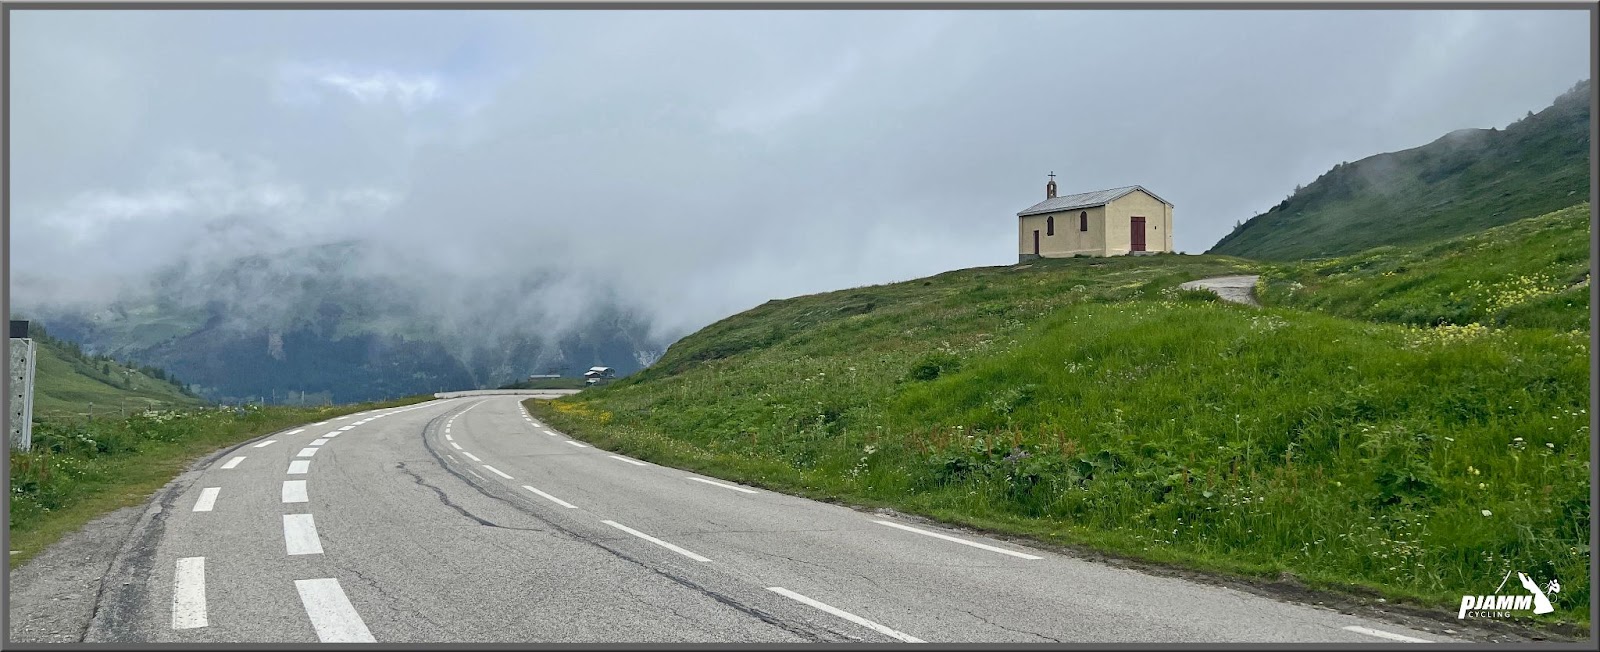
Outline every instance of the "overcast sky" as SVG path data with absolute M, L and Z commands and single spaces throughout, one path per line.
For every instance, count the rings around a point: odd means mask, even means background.
M 373 253 L 366 265 L 442 297 L 486 286 L 505 299 L 498 280 L 554 268 L 565 278 L 542 299 L 576 306 L 602 285 L 654 317 L 662 333 L 680 334 L 772 298 L 913 278 L 951 269 L 1016 261 L 1017 212 L 1043 199 L 1047 172 L 1055 171 L 1064 194 L 1140 183 L 1175 204 L 1175 246 L 1193 254 L 1341 161 L 1422 145 L 1456 128 L 1505 127 L 1590 75 L 1588 17 L 1584 11 L 1264 11 L 836 12 L 12 11 L 10 244 L 13 301 L 19 308 L 67 299 L 99 301 L 162 265 L 357 239 Z

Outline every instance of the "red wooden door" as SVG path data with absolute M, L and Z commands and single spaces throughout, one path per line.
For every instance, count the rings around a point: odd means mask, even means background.
M 1039 255 L 1040 251 L 1040 234 L 1039 230 L 1033 230 L 1033 255 Z
M 1131 251 L 1146 251 L 1145 224 L 1145 217 L 1135 216 L 1131 218 L 1130 233 Z

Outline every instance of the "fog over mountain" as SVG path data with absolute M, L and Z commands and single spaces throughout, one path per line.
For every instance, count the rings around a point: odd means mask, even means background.
M 10 269 L 12 308 L 133 356 L 218 374 L 248 349 L 274 360 L 348 336 L 368 337 L 347 364 L 379 379 L 395 350 L 432 361 L 415 383 L 491 383 L 553 365 L 639 367 L 684 333 L 770 299 L 1015 260 L 1015 212 L 1041 199 L 1045 173 L 1055 171 L 1065 193 L 1141 183 L 1176 204 L 1176 247 L 1195 253 L 1338 162 L 1419 145 L 1457 128 L 1505 126 L 1588 76 L 1588 15 L 1581 11 L 768 12 L 318 11 L 28 11 L 12 13 Z M 282 384 L 319 366 L 284 366 Z M 202 347 L 241 351 L 207 363 Z

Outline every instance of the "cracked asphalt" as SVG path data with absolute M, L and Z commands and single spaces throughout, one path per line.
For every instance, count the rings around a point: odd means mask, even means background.
M 182 477 L 152 503 L 111 564 L 85 642 L 308 643 L 365 635 L 380 643 L 528 642 L 1276 642 L 1395 643 L 1351 627 L 1429 641 L 1451 640 L 1429 632 L 1186 580 L 1149 575 L 941 527 L 760 490 L 751 493 L 695 480 L 703 476 L 653 464 L 633 464 L 599 448 L 576 446 L 527 417 L 515 396 L 466 396 L 357 415 L 243 444 Z M 288 515 L 311 514 L 321 553 L 287 554 Z M 333 579 L 346 601 L 309 599 L 296 581 Z M 203 558 L 203 588 L 178 573 L 183 559 Z M 286 502 L 285 481 L 305 480 L 306 502 Z M 220 488 L 211 511 L 193 511 L 204 488 Z M 287 473 L 294 460 L 310 460 L 305 474 Z M 205 624 L 194 625 L 195 595 Z M 247 458 L 232 469 L 221 467 L 237 455 Z M 177 627 L 181 602 L 188 624 Z M 885 526 L 884 520 L 923 532 Z

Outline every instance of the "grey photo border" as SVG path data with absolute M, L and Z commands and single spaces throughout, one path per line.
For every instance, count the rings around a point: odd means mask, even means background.
M 310 2 L 302 0 L 229 2 L 221 0 L 107 2 L 103 0 L 27 0 L 0 4 L 0 41 L 8 45 L 0 55 L 0 159 L 0 198 L 0 268 L 0 310 L 10 319 L 10 48 L 10 15 L 13 10 L 472 10 L 935 10 L 1041 10 L 1058 9 L 1179 10 L 1586 10 L 1590 21 L 1591 81 L 1600 58 L 1600 4 L 1568 0 L 1519 2 L 1502 0 L 1307 0 L 1299 3 L 1276 0 L 1197 0 L 1186 2 L 1167 0 L 1080 1 L 868 0 L 767 1 L 739 0 L 596 0 L 588 2 L 385 0 Z M 538 643 L 494 644 L 462 643 L 397 644 L 376 643 L 367 648 L 400 649 L 652 649 L 675 650 L 716 649 L 812 649 L 817 644 L 667 643 L 542 644 Z M 9 590 L 11 565 L 8 552 L 5 577 L 0 578 L 0 623 L 5 624 L 3 647 L 17 649 L 47 649 L 68 646 L 85 649 L 126 650 L 207 649 L 222 647 L 253 650 L 312 649 L 323 643 L 136 644 L 12 644 L 10 631 Z M 1251 643 L 1177 643 L 933 644 L 934 649 L 1022 650 L 1027 649 L 1277 649 L 1291 645 Z M 1591 511 L 1600 498 L 1593 475 L 1600 462 L 1596 449 L 1600 427 L 1600 368 L 1593 353 L 1600 337 L 1591 327 L 1591 372 L 1590 425 Z M 1600 629 L 1600 603 L 1594 599 L 1600 575 L 1593 563 L 1600 526 L 1591 516 L 1590 643 L 1537 643 L 1539 648 L 1589 650 Z M 1591 112 L 1591 226 L 1597 214 L 1592 200 L 1600 194 L 1600 144 L 1592 137 L 1600 128 L 1600 113 Z M 1376 642 L 1344 644 L 1293 644 L 1294 649 L 1317 650 L 1378 649 L 1409 644 Z M 1530 644 L 1435 643 L 1433 649 L 1522 649 Z M 1600 275 L 1594 252 L 1600 249 L 1600 232 L 1591 227 L 1590 275 Z M 9 372 L 1 382 L 0 409 L 9 409 Z M 1590 282 L 1591 312 L 1600 304 L 1600 286 Z M 903 643 L 868 643 L 850 647 L 899 648 Z M 0 539 L 9 551 L 9 498 L 5 507 L 8 524 Z M 9 455 L 0 476 L 10 487 Z M 1591 97 L 1600 97 L 1592 81 Z M 9 360 L 9 338 L 3 348 Z

